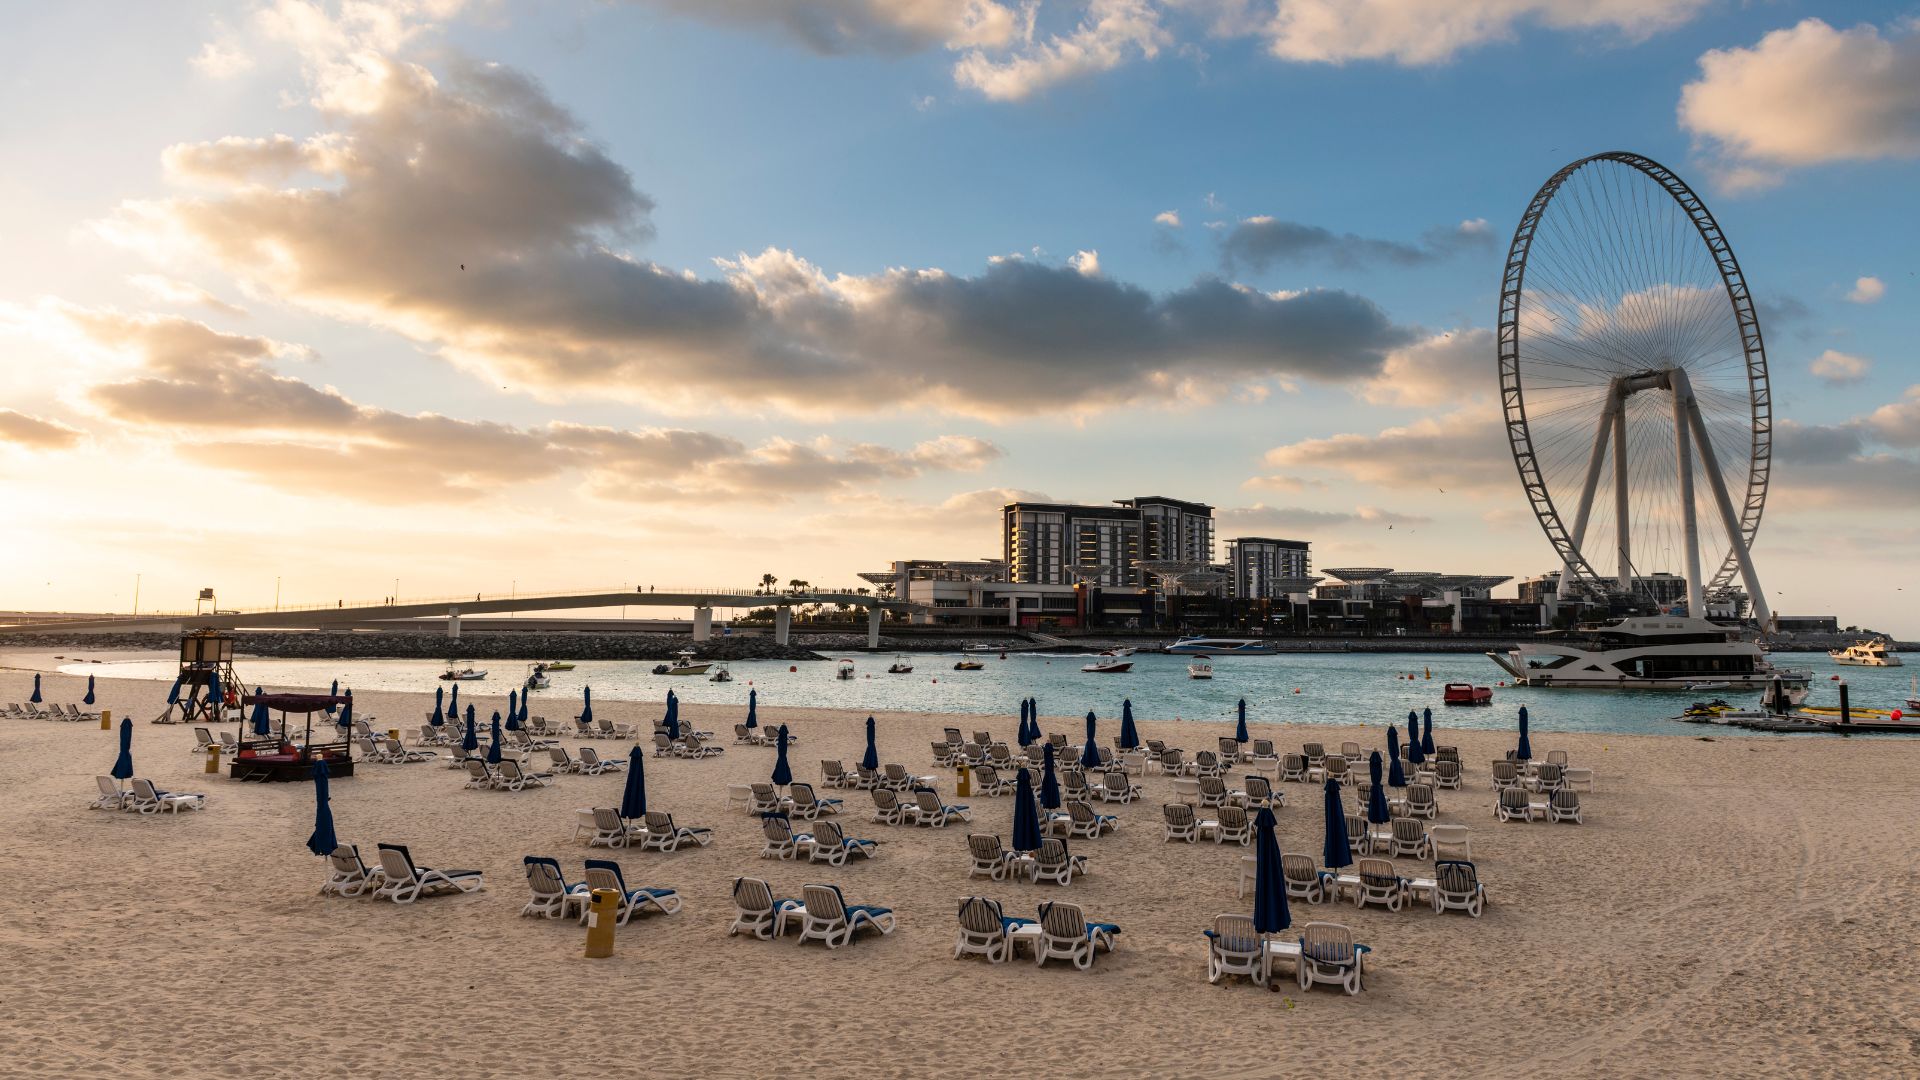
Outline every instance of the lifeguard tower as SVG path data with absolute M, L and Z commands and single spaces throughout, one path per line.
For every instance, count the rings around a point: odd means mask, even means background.
M 204 629 L 183 634 L 180 644 L 179 671 L 167 697 L 167 708 L 151 722 L 158 724 L 193 723 L 219 724 L 232 719 L 230 711 L 237 708 L 242 686 L 233 670 L 234 638 L 218 630 Z

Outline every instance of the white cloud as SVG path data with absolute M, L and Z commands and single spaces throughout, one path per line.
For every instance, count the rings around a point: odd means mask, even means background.
M 1385 429 L 1374 435 L 1351 433 L 1303 440 L 1273 448 L 1264 457 L 1267 464 L 1290 470 L 1306 469 L 1327 473 L 1347 481 L 1385 489 L 1434 493 L 1485 494 L 1516 489 L 1515 471 L 1497 408 L 1478 406 Z
M 1166 210 L 1154 216 L 1154 223 L 1176 229 L 1182 227 L 1182 220 L 1180 214 L 1175 210 Z
M 662 9 L 715 24 L 763 27 L 780 32 L 825 55 L 855 52 L 905 53 L 940 44 L 953 49 L 1005 46 L 1014 40 L 1024 22 L 1016 4 L 989 0 L 627 0 L 631 3 Z
M 1860 382 L 1866 378 L 1872 365 L 1869 359 L 1829 349 L 1823 352 L 1810 363 L 1810 370 L 1813 375 L 1831 385 L 1842 385 Z
M 1497 388 L 1494 335 L 1485 328 L 1463 328 L 1439 333 L 1389 352 L 1380 373 L 1361 385 L 1360 394 L 1369 403 L 1424 408 L 1452 405 L 1490 397 Z
M 247 314 L 245 310 L 222 299 L 198 285 L 157 274 L 145 273 L 132 275 L 127 278 L 128 283 L 152 301 L 179 307 L 201 307 L 230 316 L 243 317 Z
M 1838 161 L 1920 157 L 1920 110 L 1913 105 L 1920 96 L 1920 32 L 1912 22 L 1901 24 L 1886 35 L 1866 23 L 1841 31 L 1814 17 L 1791 27 L 1766 34 L 1756 45 L 1708 51 L 1699 58 L 1701 77 L 1683 88 L 1678 108 L 1679 124 L 1700 142 L 1719 171 L 1721 182 L 1732 189 L 1754 189 L 1777 181 L 1782 168 Z
M 58 450 L 70 448 L 79 442 L 84 435 L 81 431 L 59 422 L 21 413 L 11 409 L 0 408 L 0 443 L 11 444 L 33 450 Z
M 1356 60 L 1389 60 L 1406 66 L 1446 63 L 1468 48 L 1512 39 L 1521 26 L 1531 24 L 1567 31 L 1606 30 L 1632 41 L 1683 24 L 1706 6 L 1708 0 L 1278 0 L 1273 19 L 1260 30 L 1272 54 L 1285 60 L 1336 64 Z
M 1148 0 L 1089 0 L 1085 16 L 1072 31 L 1033 41 L 1029 19 L 1028 40 L 1005 57 L 994 57 L 979 48 L 968 52 L 953 67 L 956 82 L 997 101 L 1020 101 L 1059 83 L 1111 70 L 1135 58 L 1151 59 L 1174 41 L 1160 20 L 1159 9 Z
M 1420 524 L 1432 520 L 1426 517 L 1389 511 L 1371 506 L 1359 506 L 1349 510 L 1330 510 L 1298 506 L 1278 507 L 1257 503 L 1247 507 L 1225 508 L 1217 512 L 1220 534 L 1225 537 L 1301 529 L 1321 529 L 1366 526 L 1383 527 L 1393 525 Z
M 1883 281 L 1874 276 L 1864 276 L 1857 279 L 1847 297 L 1849 301 L 1858 304 L 1872 304 L 1883 298 L 1887 289 Z
M 1069 257 L 1068 262 L 1072 268 L 1084 276 L 1091 277 L 1098 277 L 1101 271 L 1098 250 L 1078 250 L 1073 256 Z

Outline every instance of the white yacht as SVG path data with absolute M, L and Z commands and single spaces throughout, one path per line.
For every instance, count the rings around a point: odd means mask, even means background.
M 1170 654 L 1243 655 L 1274 655 L 1274 648 L 1266 640 L 1251 638 L 1202 637 L 1182 637 L 1166 647 L 1164 651 Z
M 697 660 L 695 651 L 691 648 L 680 650 L 676 655 L 676 659 L 667 670 L 666 674 L 678 676 L 705 675 L 713 665 L 712 662 L 704 662 Z
M 1548 631 L 1508 651 L 1485 654 L 1507 672 L 1518 686 L 1682 691 L 1708 682 L 1733 690 L 1761 690 L 1778 677 L 1787 688 L 1805 688 L 1811 677 L 1810 672 L 1777 670 L 1755 642 L 1741 640 L 1737 633 L 1704 619 L 1664 616 L 1660 617 L 1629 617 L 1567 630 Z
M 1196 680 L 1211 680 L 1213 676 L 1213 668 L 1205 655 L 1200 655 L 1187 665 L 1188 678 Z
M 1830 650 L 1828 655 L 1836 663 L 1849 666 L 1880 667 L 1903 666 L 1903 662 L 1888 640 L 1882 639 L 1866 639 L 1840 650 Z

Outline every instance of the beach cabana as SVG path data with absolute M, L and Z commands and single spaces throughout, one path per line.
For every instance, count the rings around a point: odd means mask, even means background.
M 330 707 L 351 706 L 351 695 L 257 692 L 243 697 L 238 704 L 252 710 L 252 723 L 243 723 L 240 744 L 228 767 L 233 779 L 271 781 L 302 781 L 311 780 L 314 763 L 325 761 L 331 777 L 353 776 L 351 745 L 343 730 L 323 721 L 317 738 L 312 714 L 325 712 Z M 304 716 L 304 732 L 298 739 L 290 732 L 288 718 L 291 713 Z M 277 710 L 281 715 L 276 729 L 269 715 Z

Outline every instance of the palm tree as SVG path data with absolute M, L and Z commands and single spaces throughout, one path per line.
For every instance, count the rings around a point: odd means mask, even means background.
M 756 592 L 772 593 L 778 582 L 776 575 L 769 573 L 764 573 L 759 580 L 759 588 Z
M 806 580 L 796 578 L 789 581 L 789 593 L 795 595 L 802 593 L 808 589 L 809 584 Z

